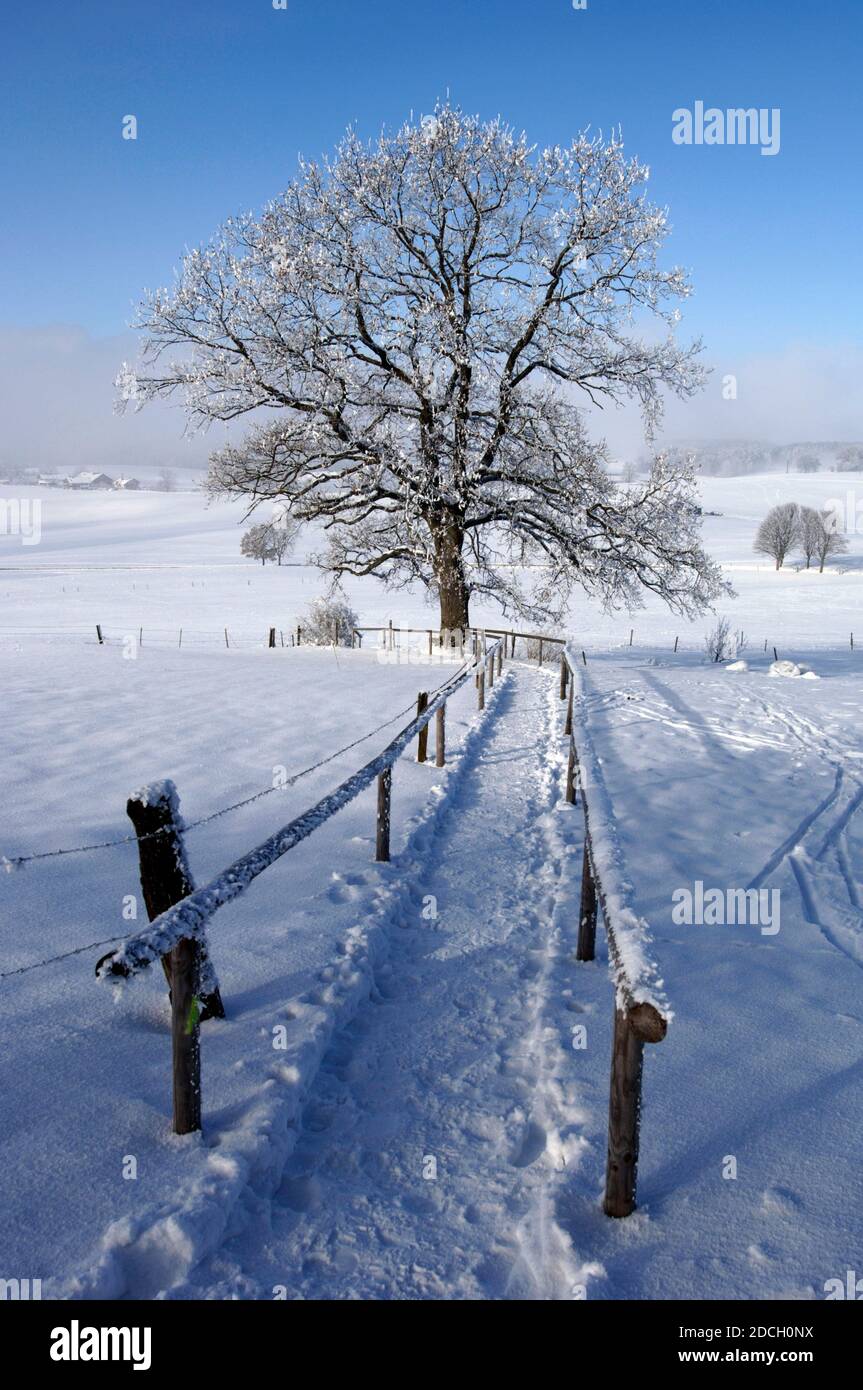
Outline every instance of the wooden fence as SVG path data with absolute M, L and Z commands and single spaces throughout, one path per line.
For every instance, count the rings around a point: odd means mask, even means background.
M 419 692 L 416 715 L 384 750 L 332 792 L 221 873 L 203 888 L 195 888 L 186 862 L 175 787 L 169 782 L 154 783 L 129 800 L 126 807 L 138 840 L 141 883 L 150 925 L 98 960 L 95 973 L 100 977 L 133 975 L 160 959 L 168 979 L 172 1020 L 173 1129 L 180 1135 L 201 1129 L 200 1024 L 208 1017 L 225 1015 L 207 946 L 206 927 L 218 908 L 240 896 L 259 874 L 377 781 L 376 861 L 390 860 L 392 768 L 412 739 L 418 738 L 417 760 L 428 760 L 428 726 L 433 718 L 436 724 L 436 766 L 445 765 L 445 719 L 447 700 L 470 679 L 476 676 L 478 709 L 484 709 L 486 685 L 491 687 L 504 662 L 503 642 L 489 645 L 483 640 L 475 657 L 432 694 Z
M 615 919 L 614 898 L 596 858 L 586 779 L 582 777 L 573 729 L 573 699 L 577 673 L 563 639 L 545 635 L 471 629 L 467 639 L 474 649 L 470 663 L 434 693 L 419 692 L 416 715 L 383 751 L 324 798 L 200 889 L 195 889 L 185 859 L 174 788 L 171 783 L 156 783 L 127 804 L 138 839 L 142 888 L 151 925 L 97 962 L 97 976 L 131 976 L 160 958 L 169 984 L 172 1015 L 173 1121 L 176 1134 L 201 1129 L 200 1023 L 209 1017 L 225 1015 L 206 945 L 206 927 L 218 908 L 242 894 L 254 878 L 377 780 L 376 861 L 385 862 L 390 858 L 392 768 L 410 742 L 417 737 L 417 760 L 427 761 L 429 724 L 435 719 L 435 765 L 445 765 L 445 715 L 447 699 L 474 676 L 479 710 L 519 638 L 533 643 L 542 665 L 542 653 L 560 647 L 560 699 L 568 699 L 564 732 L 569 744 L 564 800 L 574 806 L 581 790 L 585 829 L 576 959 L 593 961 L 598 907 L 602 907 L 610 960 L 616 982 L 604 1210 L 610 1217 L 625 1217 L 635 1209 L 642 1092 L 643 1046 L 664 1039 L 668 1021 L 666 1009 L 645 996 L 648 977 L 656 972 L 652 964 L 636 979 L 622 945 L 628 927 Z M 361 631 L 393 632 L 392 626 Z
M 642 1096 L 643 1044 L 660 1042 L 666 1036 L 668 1021 L 664 1001 L 643 997 L 656 994 L 651 984 L 657 973 L 652 962 L 644 960 L 640 974 L 636 976 L 621 943 L 627 929 L 617 918 L 611 901 L 620 902 L 621 893 L 612 894 L 604 876 L 612 871 L 606 867 L 601 872 L 595 848 L 587 785 L 580 773 L 579 757 L 573 730 L 573 698 L 577 675 L 571 656 L 565 646 L 560 659 L 560 699 L 568 699 L 564 733 L 569 741 L 565 794 L 566 802 L 575 806 L 580 787 L 585 826 L 576 960 L 594 961 L 597 911 L 601 905 L 610 961 L 616 984 L 610 1086 L 604 1212 L 611 1217 L 627 1217 L 635 1208 Z

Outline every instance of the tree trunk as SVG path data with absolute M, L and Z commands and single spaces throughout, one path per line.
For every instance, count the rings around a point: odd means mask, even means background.
M 469 627 L 469 586 L 466 578 L 463 559 L 464 532 L 459 520 L 451 516 L 444 516 L 431 525 L 435 546 L 434 570 L 439 594 L 441 641 L 448 640 L 452 646 L 461 645 L 464 633 Z

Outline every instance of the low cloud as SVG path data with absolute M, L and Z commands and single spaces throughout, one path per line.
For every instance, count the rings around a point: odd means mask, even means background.
M 135 361 L 139 342 L 133 333 L 95 339 L 80 327 L 59 325 L 34 328 L 0 327 L 0 365 L 6 401 L 0 439 L 0 466 L 16 465 L 66 473 L 87 467 L 112 473 L 139 473 L 162 467 L 204 469 L 209 453 L 225 441 L 227 430 L 221 427 L 187 438 L 183 408 L 156 402 L 118 417 L 114 412 L 114 379 L 123 360 Z M 706 390 L 690 402 L 668 401 L 660 443 L 714 439 L 756 439 L 774 443 L 863 439 L 859 386 L 863 371 L 863 348 L 857 345 L 817 346 L 800 343 L 774 354 L 715 360 Z M 588 411 L 591 433 L 607 439 L 612 455 L 630 458 L 648 452 L 638 411 L 629 407 Z M 737 399 L 723 399 L 723 379 L 736 376 Z

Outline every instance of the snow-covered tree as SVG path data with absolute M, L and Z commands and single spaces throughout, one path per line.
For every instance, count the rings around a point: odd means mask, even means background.
M 279 565 L 292 548 L 299 529 L 299 524 L 290 516 L 277 516 L 273 520 L 252 525 L 241 537 L 241 554 L 259 560 L 264 564 L 269 560 L 274 561 Z
M 341 645 L 349 647 L 353 645 L 354 633 L 359 624 L 358 616 L 345 599 L 335 594 L 313 600 L 300 624 L 303 642 L 323 646 Z
M 823 573 L 825 564 L 830 555 L 847 553 L 848 541 L 846 534 L 837 528 L 835 514 L 829 510 L 813 513 L 812 529 L 814 540 L 814 556 L 819 562 L 819 572 Z
M 266 560 L 274 558 L 271 547 L 271 523 L 259 523 L 251 526 L 242 534 L 240 545 L 241 554 L 249 558 L 260 560 L 262 564 L 266 564 Z
M 800 542 L 801 530 L 801 516 L 798 504 L 791 502 L 774 506 L 760 524 L 754 544 L 755 552 L 770 556 L 775 561 L 775 568 L 779 571 L 788 553 Z
M 329 545 L 318 559 L 333 574 L 377 575 L 394 586 L 421 580 L 439 599 L 442 629 L 466 627 L 470 594 L 493 594 L 505 608 L 535 619 L 559 620 L 575 583 L 612 605 L 638 606 L 646 589 L 687 615 L 703 610 L 726 586 L 700 545 L 691 469 L 658 458 L 646 479 L 627 489 L 615 485 L 607 472 L 604 445 L 590 442 L 577 404 L 638 400 L 649 436 L 660 417 L 663 389 L 688 398 L 702 383 L 697 344 L 681 348 L 672 335 L 688 285 L 680 269 L 661 269 L 656 259 L 666 233 L 666 215 L 645 199 L 646 167 L 625 158 L 620 140 L 580 134 L 570 146 L 535 150 L 498 120 L 487 124 L 446 106 L 369 147 L 350 131 L 329 162 L 301 164 L 298 179 L 260 215 L 231 219 L 210 244 L 186 256 L 177 286 L 148 295 L 138 318 L 146 338 L 133 401 L 184 393 L 190 421 L 197 426 L 270 410 L 272 421 L 257 420 L 244 442 L 219 450 L 211 460 L 209 486 L 212 494 L 287 501 L 296 519 L 321 522 Z M 639 331 L 656 317 L 667 326 L 665 336 Z

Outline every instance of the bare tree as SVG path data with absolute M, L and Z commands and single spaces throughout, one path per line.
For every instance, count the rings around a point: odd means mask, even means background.
M 798 471 L 804 473 L 813 473 L 820 470 L 820 459 L 815 455 L 806 451 L 798 456 L 796 464 Z
M 716 664 L 725 658 L 731 637 L 729 620 L 723 617 L 718 619 L 715 626 L 705 637 L 705 648 L 709 660 Z
M 823 573 L 825 563 L 831 554 L 845 554 L 848 549 L 848 540 L 846 534 L 838 529 L 835 514 L 828 509 L 815 514 L 820 525 L 816 532 L 816 545 L 815 554 L 819 561 L 819 573 Z
M 692 471 L 659 458 L 644 481 L 625 490 L 608 477 L 604 446 L 589 442 L 575 399 L 600 404 L 637 399 L 649 434 L 660 418 L 663 388 L 686 398 L 702 384 L 698 343 L 682 349 L 671 336 L 680 312 L 670 304 L 689 293 L 683 271 L 658 267 L 667 216 L 645 200 L 646 168 L 625 158 L 620 140 L 579 135 L 570 146 L 536 151 L 499 121 L 485 124 L 447 106 L 368 147 L 351 131 L 325 165 L 302 164 L 298 179 L 260 215 L 230 220 L 211 244 L 186 256 L 177 287 L 149 295 L 138 318 L 145 335 L 141 371 L 120 373 L 122 395 L 136 403 L 182 391 L 193 426 L 267 410 L 278 413 L 270 424 L 256 423 L 243 443 L 217 451 L 211 461 L 209 485 L 212 494 L 287 500 L 296 519 L 322 522 L 328 545 L 318 561 L 333 574 L 375 574 L 393 586 L 420 581 L 438 596 L 442 629 L 468 626 L 470 594 L 493 594 L 505 608 L 535 619 L 560 620 L 575 583 L 612 606 L 639 607 L 646 589 L 686 615 L 700 612 L 729 587 L 701 547 Z M 654 314 L 668 325 L 666 337 L 633 332 L 632 315 Z
M 806 569 L 810 568 L 812 562 L 819 554 L 824 531 L 824 524 L 821 513 L 810 507 L 801 507 L 800 512 L 800 544 L 806 563 Z
M 241 552 L 244 556 L 258 560 L 265 565 L 268 559 L 274 559 L 271 536 L 272 528 L 270 523 L 259 523 L 251 526 L 242 535 L 240 545 Z
M 156 486 L 157 490 L 165 492 L 173 492 L 176 487 L 176 475 L 170 468 L 163 468 L 158 475 Z
M 241 553 L 251 558 L 260 559 L 263 565 L 269 560 L 281 565 L 284 558 L 291 551 L 299 529 L 299 523 L 289 516 L 280 515 L 268 522 L 253 524 L 241 537 Z
M 774 506 L 760 524 L 754 544 L 755 552 L 770 556 L 774 560 L 776 571 L 780 569 L 787 555 L 799 541 L 801 524 L 800 519 L 800 509 L 796 503 L 790 502 Z

